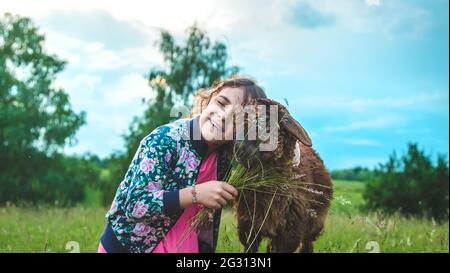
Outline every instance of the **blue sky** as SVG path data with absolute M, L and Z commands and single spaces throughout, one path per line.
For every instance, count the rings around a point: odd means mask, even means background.
M 161 29 L 169 30 L 181 42 L 186 27 L 196 21 L 213 37 L 227 44 L 230 51 L 230 63 L 241 66 L 244 74 L 253 77 L 264 87 L 270 98 L 289 101 L 289 109 L 310 133 L 314 146 L 330 169 L 344 168 L 359 165 L 371 167 L 386 160 L 391 151 L 404 152 L 407 142 L 418 142 L 429 154 L 448 153 L 449 147 L 449 62 L 449 2 L 445 0 L 410 0 L 274 1 L 103 1 L 42 1 L 2 0 L 0 12 L 10 12 L 31 17 L 46 35 L 47 50 L 68 60 L 69 64 L 56 83 L 70 93 L 73 108 L 87 112 L 87 124 L 77 132 L 78 145 L 65 149 L 67 153 L 83 153 L 87 151 L 104 156 L 123 147 L 121 135 L 126 129 L 133 116 L 141 114 L 144 108 L 142 98 L 151 99 L 152 93 L 143 77 L 150 67 L 161 64 L 162 60 L 154 44 Z

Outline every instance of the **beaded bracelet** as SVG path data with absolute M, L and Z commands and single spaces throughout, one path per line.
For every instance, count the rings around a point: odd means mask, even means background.
M 192 195 L 192 200 L 193 204 L 197 203 L 197 194 L 195 188 L 195 183 L 192 187 L 191 191 Z

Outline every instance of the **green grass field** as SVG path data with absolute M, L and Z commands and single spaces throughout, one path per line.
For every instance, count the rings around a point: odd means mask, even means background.
M 427 219 L 407 218 L 397 215 L 385 216 L 378 214 L 367 214 L 358 209 L 364 202 L 362 195 L 364 184 L 359 182 L 334 181 L 335 195 L 330 214 L 327 220 L 324 233 L 315 244 L 315 252 L 449 252 L 449 223 L 439 224 Z M 0 252 L 78 252 L 95 252 L 98 245 L 98 239 L 103 229 L 105 223 L 104 216 L 107 208 L 95 207 L 51 208 L 19 208 L 12 206 L 0 208 Z M 238 240 L 232 212 L 224 209 L 217 252 L 241 252 L 245 251 Z M 259 250 L 265 252 L 265 241 Z

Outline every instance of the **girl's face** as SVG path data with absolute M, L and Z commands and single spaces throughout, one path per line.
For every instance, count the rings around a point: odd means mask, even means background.
M 235 88 L 225 87 L 214 97 L 200 115 L 199 125 L 200 125 L 202 137 L 210 144 L 221 144 L 232 138 L 233 134 L 233 114 L 235 109 L 243 104 L 244 100 L 244 90 L 240 88 Z

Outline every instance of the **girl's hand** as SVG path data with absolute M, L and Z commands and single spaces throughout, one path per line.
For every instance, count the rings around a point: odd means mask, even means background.
M 237 192 L 236 188 L 225 182 L 217 181 L 216 180 L 205 182 L 195 186 L 197 199 L 197 202 L 203 205 L 208 208 L 218 209 L 225 205 L 229 201 L 237 197 L 238 192 Z M 185 208 L 192 205 L 192 195 L 191 191 L 192 187 L 188 187 L 180 190 L 180 204 L 181 208 Z
M 218 181 L 212 180 L 214 181 L 205 182 L 201 184 L 196 185 L 197 201 L 203 205 L 208 208 L 219 209 L 224 206 L 225 206 L 227 202 L 236 198 L 238 193 L 236 188 L 225 182 Z

